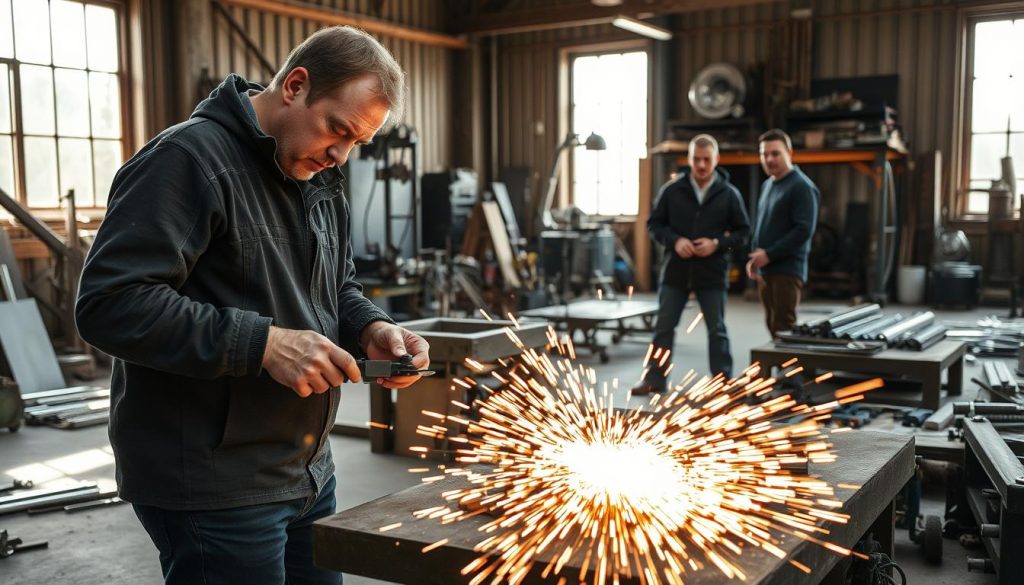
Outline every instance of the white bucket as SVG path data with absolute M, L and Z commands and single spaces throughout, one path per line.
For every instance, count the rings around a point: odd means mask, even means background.
M 922 266 L 901 266 L 898 271 L 897 288 L 899 303 L 907 305 L 920 305 L 924 303 L 925 296 L 926 276 L 926 267 Z

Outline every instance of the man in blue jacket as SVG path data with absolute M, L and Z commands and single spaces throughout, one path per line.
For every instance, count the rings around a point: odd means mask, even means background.
M 820 192 L 816 186 L 792 161 L 792 145 L 790 137 L 782 130 L 774 129 L 759 136 L 759 146 L 761 165 L 768 177 L 762 185 L 747 267 L 747 276 L 757 280 L 759 295 L 765 310 L 767 327 L 773 338 L 781 331 L 791 330 L 796 321 L 796 308 L 800 301 L 802 289 L 807 277 L 807 262 L 820 204 Z
M 354 278 L 349 209 L 341 190 L 341 166 L 355 145 L 368 143 L 384 126 L 399 119 L 404 96 L 404 73 L 389 52 L 369 35 L 347 26 L 322 29 L 297 47 L 266 89 L 232 74 L 199 105 L 189 120 L 165 130 L 128 161 L 114 177 L 107 210 L 82 274 L 76 314 L 82 338 L 113 357 L 110 433 L 120 497 L 129 501 L 157 548 L 167 584 L 338 584 L 341 576 L 312 565 L 312 522 L 334 512 L 335 470 L 328 435 L 334 423 L 343 380 L 360 381 L 354 354 L 389 360 L 412 354 L 415 367 L 428 365 L 428 346 L 421 337 L 401 328 L 365 298 Z M 391 389 L 410 385 L 416 377 L 377 380 Z
M 661 189 L 647 223 L 648 230 L 653 240 L 665 246 L 666 258 L 662 266 L 659 293 L 659 311 L 656 319 L 653 346 L 663 352 L 672 350 L 676 328 L 691 292 L 696 294 L 707 330 L 710 373 L 731 376 L 732 360 L 728 336 L 724 318 L 727 282 L 728 250 L 744 246 L 749 230 L 749 222 L 740 193 L 730 182 L 726 170 L 718 168 L 719 156 L 717 141 L 711 135 L 703 134 L 691 140 L 688 150 L 689 168 Z M 671 359 L 658 359 L 650 364 L 641 382 L 632 389 L 633 396 L 665 391 Z

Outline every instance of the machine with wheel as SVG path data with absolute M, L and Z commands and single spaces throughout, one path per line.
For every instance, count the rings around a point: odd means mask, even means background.
M 10 432 L 15 432 L 21 428 L 24 411 L 24 402 L 21 396 L 19 388 L 12 380 L 4 377 L 0 377 L 0 428 L 7 428 Z

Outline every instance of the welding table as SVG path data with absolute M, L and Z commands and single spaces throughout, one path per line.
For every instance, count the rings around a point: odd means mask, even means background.
M 491 519 L 479 516 L 443 526 L 438 520 L 416 519 L 412 512 L 447 503 L 440 493 L 467 485 L 464 479 L 450 477 L 437 482 L 415 486 L 315 522 L 313 531 L 314 561 L 320 567 L 393 582 L 420 585 L 467 583 L 471 577 L 460 575 L 460 570 L 479 555 L 472 548 L 486 536 L 477 529 Z M 832 440 L 839 461 L 828 465 L 811 464 L 809 471 L 835 486 L 840 483 L 861 486 L 855 489 L 836 489 L 836 498 L 844 503 L 841 511 L 851 515 L 847 524 L 831 524 L 827 541 L 849 548 L 870 531 L 882 545 L 882 551 L 892 556 L 894 535 L 894 498 L 915 471 L 914 437 L 867 431 L 853 431 L 833 435 Z M 746 546 L 737 563 L 747 576 L 747 585 L 842 583 L 842 566 L 832 570 L 842 558 L 822 547 L 787 535 L 779 546 L 788 554 L 782 560 L 758 548 Z M 687 584 L 723 584 L 730 580 L 711 566 L 686 575 Z M 562 552 L 554 549 L 541 557 L 523 584 L 557 583 L 558 577 L 539 578 L 545 561 Z M 567 564 L 562 576 L 578 576 L 581 559 L 575 556 Z M 787 563 L 791 558 L 814 569 L 809 575 Z M 448 538 L 448 543 L 424 554 L 423 547 Z M 402 525 L 383 533 L 379 528 L 397 523 Z M 621 583 L 638 583 L 638 579 L 622 579 Z
M 651 301 L 629 300 L 611 300 L 585 299 L 566 304 L 556 305 L 523 311 L 520 316 L 530 318 L 539 318 L 554 322 L 559 328 L 564 327 L 575 344 L 575 335 L 578 330 L 584 337 L 578 346 L 586 347 L 594 354 L 598 355 L 602 363 L 607 363 L 609 359 L 606 346 L 597 341 L 598 330 L 612 331 L 612 342 L 616 343 L 627 335 L 638 333 L 651 334 L 658 309 L 658 303 Z M 627 326 L 625 320 L 639 317 L 643 323 L 643 328 L 639 329 Z M 616 322 L 611 326 L 605 325 L 610 322 Z
M 923 384 L 920 393 L 898 392 L 887 392 L 883 389 L 872 391 L 866 398 L 866 402 L 890 404 L 900 406 L 916 406 L 936 410 L 940 407 L 941 376 L 943 371 L 948 371 L 947 393 L 951 396 L 961 395 L 963 386 L 963 364 L 966 346 L 962 341 L 943 340 L 923 351 L 888 349 L 873 355 L 842 354 L 834 352 L 776 347 L 771 343 L 752 348 L 750 355 L 751 363 L 759 362 L 766 372 L 796 357 L 807 373 L 806 377 L 812 376 L 815 371 L 841 371 L 861 374 L 904 375 Z

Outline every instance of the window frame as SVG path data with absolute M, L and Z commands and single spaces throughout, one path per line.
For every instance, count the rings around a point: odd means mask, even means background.
M 950 190 L 949 201 L 949 220 L 988 222 L 988 214 L 967 213 L 970 188 L 971 143 L 973 138 L 972 123 L 974 67 L 974 44 L 975 28 L 977 24 L 992 21 L 1024 19 L 1024 0 L 977 7 L 965 7 L 958 9 L 958 54 L 960 61 L 957 72 L 955 101 L 954 148 L 951 183 L 955 188 Z M 1015 216 L 1019 216 L 1024 210 L 1016 208 L 1018 202 L 1014 197 Z
M 647 54 L 646 143 L 649 149 L 652 143 L 653 121 L 653 78 L 652 74 L 654 41 L 643 39 L 629 39 L 565 47 L 561 48 L 559 54 L 560 85 L 559 96 L 559 141 L 572 130 L 573 108 L 572 86 L 573 88 L 572 67 L 575 58 L 642 51 Z M 575 201 L 574 183 L 575 149 L 568 149 L 567 158 L 560 168 L 556 198 L 556 207 L 565 207 Z M 605 216 L 593 215 L 597 219 L 609 219 L 627 221 L 635 220 L 636 214 L 626 215 Z M 585 140 L 587 136 L 581 135 L 581 140 Z
M 21 91 L 21 66 L 37 66 L 46 67 L 53 71 L 57 69 L 66 69 L 88 73 L 93 71 L 87 67 L 83 69 L 60 66 L 53 63 L 53 39 L 51 30 L 51 62 L 44 65 L 36 63 L 18 61 L 16 52 L 12 58 L 0 57 L 0 64 L 7 65 L 11 77 L 10 92 L 10 104 L 12 108 L 12 134 L 14 182 L 14 193 L 11 194 L 20 205 L 42 219 L 62 219 L 65 214 L 64 192 L 60 189 L 60 172 L 59 147 L 56 143 L 61 137 L 56 126 L 57 118 L 57 92 L 55 80 L 53 84 L 54 106 L 54 137 L 57 156 L 58 205 L 54 207 L 29 206 L 28 199 L 24 144 L 26 135 L 23 129 L 23 113 Z M 73 0 L 84 5 L 95 5 L 113 10 L 118 38 L 118 68 L 116 72 L 99 72 L 114 75 L 118 83 L 120 138 L 116 139 L 120 144 L 122 165 L 134 151 L 135 141 L 130 69 L 129 0 Z M 106 209 L 107 193 L 93 192 L 93 205 L 85 206 L 76 204 L 76 210 L 104 214 Z M 90 126 L 89 140 L 91 145 L 96 138 Z M 51 0 L 45 0 L 48 5 L 48 15 Z M 13 12 L 13 0 L 10 7 Z M 1 209 L 0 213 L 7 213 Z

